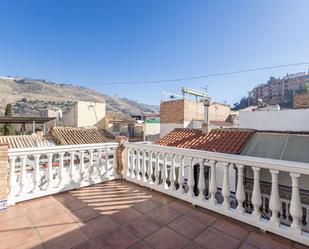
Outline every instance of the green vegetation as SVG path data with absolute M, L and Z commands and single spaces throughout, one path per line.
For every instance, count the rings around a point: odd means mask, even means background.
M 3 127 L 3 135 L 13 135 L 13 128 L 11 124 L 5 124 Z M 5 111 L 5 117 L 13 117 L 13 113 L 12 106 L 11 104 L 7 104 Z

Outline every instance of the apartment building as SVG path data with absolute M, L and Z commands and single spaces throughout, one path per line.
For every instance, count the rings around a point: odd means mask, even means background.
M 294 91 L 305 88 L 305 85 L 309 83 L 309 73 L 301 72 L 302 73 L 288 74 L 282 78 L 283 79 L 271 77 L 267 83 L 260 84 L 255 87 L 250 93 L 250 98 L 251 104 L 257 104 L 258 99 L 262 99 L 264 103 L 265 102 L 272 105 L 282 103 L 288 99 L 288 95 L 290 91 Z

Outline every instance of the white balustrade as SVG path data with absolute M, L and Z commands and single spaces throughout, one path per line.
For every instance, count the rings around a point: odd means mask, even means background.
M 18 202 L 56 193 L 108 180 L 115 179 L 116 173 L 112 172 L 108 177 L 104 179 L 94 176 L 94 171 L 99 173 L 102 166 L 101 153 L 94 153 L 94 151 L 98 151 L 112 149 L 115 153 L 118 143 L 105 143 L 103 144 L 92 144 L 65 146 L 19 149 L 9 149 L 9 161 L 10 165 L 9 174 L 9 185 L 8 204 L 13 205 Z M 85 172 L 85 159 L 88 160 L 88 172 Z M 79 162 L 75 166 L 75 155 L 79 157 Z M 113 166 L 116 160 L 115 156 L 108 160 L 113 160 Z
M 225 162 L 226 163 L 222 163 L 224 168 L 223 173 L 223 178 L 222 191 L 222 195 L 224 199 L 222 205 L 223 208 L 227 210 L 229 209 L 230 205 L 229 201 L 230 197 L 230 192 L 229 175 L 229 163 Z
M 260 207 L 262 203 L 262 201 L 260 189 L 260 168 L 256 167 L 252 167 L 254 174 L 254 182 L 252 196 L 251 201 L 253 205 L 254 209 L 252 213 L 252 215 L 256 220 L 260 220 L 261 216 L 260 211 Z
M 309 226 L 308 222 L 309 211 L 309 207 L 301 203 L 299 180 L 302 175 L 309 175 L 309 164 L 237 155 L 170 147 L 144 143 L 126 143 L 125 146 L 130 149 L 137 151 L 146 150 L 148 154 L 148 174 L 151 179 L 151 174 L 149 170 L 153 163 L 155 181 L 151 180 L 146 182 L 141 179 L 137 179 L 128 173 L 124 175 L 126 179 L 191 203 L 198 206 L 214 211 L 260 228 L 263 230 L 272 232 L 307 245 L 309 245 Z M 279 172 L 285 172 L 289 174 L 292 180 L 291 191 L 291 200 L 284 200 L 279 197 L 279 185 L 278 178 Z M 261 170 L 269 172 L 271 176 L 271 194 L 261 193 L 261 187 L 262 175 Z M 199 163 L 199 175 L 197 180 L 194 169 L 194 163 Z M 245 189 L 249 186 L 246 182 L 247 177 L 253 180 L 253 185 L 251 189 Z M 205 179 L 205 165 L 210 168 L 208 179 Z M 194 186 L 197 186 L 199 196 L 195 196 L 194 190 Z M 207 196 L 205 196 L 206 183 L 209 183 Z M 235 185 L 232 179 L 235 173 L 236 181 Z M 302 219 L 307 221 L 306 225 L 301 224 Z M 178 187 L 175 192 L 174 185 L 177 182 Z M 303 219 L 303 209 L 304 211 L 307 216 Z M 168 179 L 171 185 L 166 184 Z M 289 220 L 289 214 L 292 218 L 292 221 Z M 151 155 L 155 156 L 153 161 Z M 169 180 L 167 175 L 169 170 Z M 285 202 L 285 212 L 283 209 Z M 142 157 L 146 157 L 143 153 Z
M 244 172 L 243 174 L 244 167 L 243 165 L 239 165 L 238 163 L 237 168 L 237 186 L 236 197 L 238 204 L 236 210 L 239 214 L 243 215 L 245 210 L 243 206 L 243 204 L 245 200 L 245 195 L 244 182 L 243 184 L 244 178 Z
M 179 185 L 178 189 L 178 193 L 183 194 L 184 192 L 183 183 L 184 185 L 184 169 L 183 171 L 184 167 L 185 157 L 182 156 L 180 160 L 179 170 L 178 179 L 178 185 Z
M 272 179 L 271 194 L 269 204 L 270 209 L 272 213 L 272 215 L 270 219 L 270 222 L 273 223 L 274 226 L 279 226 L 280 224 L 280 220 L 278 216 L 281 209 L 281 204 L 279 196 L 278 177 L 279 171 L 277 170 L 270 170 L 271 175 Z
M 194 194 L 194 167 L 195 159 L 193 158 L 191 158 L 189 168 L 188 185 L 188 187 L 189 189 L 187 194 L 191 197 L 192 197 L 196 196 Z

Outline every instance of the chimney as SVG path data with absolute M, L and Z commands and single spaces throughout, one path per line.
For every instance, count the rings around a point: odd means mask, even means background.
M 204 123 L 202 125 L 202 133 L 206 135 L 211 131 L 209 116 L 209 110 L 210 102 L 210 98 L 205 98 L 203 102 L 204 106 Z

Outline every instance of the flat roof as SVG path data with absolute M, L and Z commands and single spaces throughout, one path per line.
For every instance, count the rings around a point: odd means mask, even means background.
M 0 123 L 3 124 L 18 124 L 29 123 L 33 123 L 33 121 L 36 123 L 46 123 L 52 120 L 54 120 L 57 118 L 55 117 L 0 117 Z

